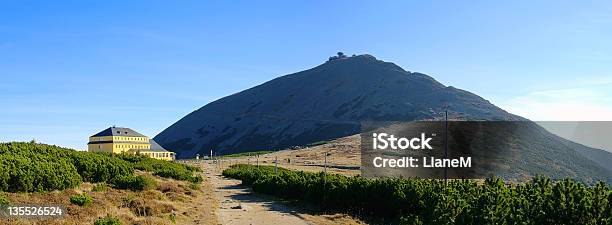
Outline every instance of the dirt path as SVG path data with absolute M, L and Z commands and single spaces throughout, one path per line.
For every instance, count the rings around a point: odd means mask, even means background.
M 317 224 L 326 225 L 349 224 L 365 224 L 365 223 L 353 217 L 343 213 L 322 213 L 312 209 L 307 208 L 295 205 L 288 205 L 272 197 L 253 193 L 251 189 L 242 185 L 240 181 L 226 178 L 221 175 L 222 171 L 234 162 L 223 161 L 219 164 L 215 164 L 207 160 L 200 161 L 189 161 L 185 163 L 195 166 L 201 167 L 204 171 L 206 177 L 205 181 L 209 183 L 208 187 L 210 187 L 212 200 L 210 205 L 203 205 L 204 208 L 208 207 L 216 209 L 207 209 L 216 215 L 218 224 L 285 224 L 290 225 L 299 224 Z
M 221 174 L 221 170 L 210 164 L 205 163 L 206 171 L 214 171 L 206 174 L 212 183 L 215 191 L 215 195 L 219 203 L 218 218 L 220 224 L 282 224 L 312 224 L 305 220 L 293 209 L 289 207 L 253 193 L 249 188 L 242 186 L 238 180 L 224 178 Z

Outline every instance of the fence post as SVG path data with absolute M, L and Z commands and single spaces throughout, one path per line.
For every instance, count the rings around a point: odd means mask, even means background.
M 323 204 L 326 205 L 326 174 L 327 158 L 327 152 L 325 152 L 324 159 L 324 165 L 323 180 L 324 184 L 323 185 Z
M 275 159 L 275 174 L 277 174 L 278 166 L 278 156 L 276 156 Z
M 327 153 L 325 153 L 324 160 L 324 174 L 326 174 L 326 170 L 327 160 Z

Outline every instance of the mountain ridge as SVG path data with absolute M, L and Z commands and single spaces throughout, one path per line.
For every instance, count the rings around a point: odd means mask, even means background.
M 217 155 L 266 150 L 279 150 L 361 133 L 361 122 L 382 121 L 402 121 L 443 120 L 447 108 L 450 120 L 483 121 L 530 121 L 501 109 L 485 99 L 468 91 L 444 85 L 426 74 L 406 71 L 394 63 L 379 60 L 369 54 L 350 57 L 334 58 L 314 68 L 278 77 L 267 82 L 214 101 L 190 113 L 155 136 L 154 140 L 165 148 L 177 152 L 177 158 L 193 158 L 196 154 L 207 155 L 212 151 Z M 612 181 L 612 172 L 591 160 L 593 154 L 602 151 L 571 143 L 536 126 L 525 133 L 534 134 L 518 141 L 522 149 L 516 150 L 504 146 L 517 154 L 501 161 L 511 169 L 502 171 L 503 176 L 512 179 L 528 174 L 541 173 L 561 177 L 583 176 L 588 181 L 595 180 L 587 177 Z
M 406 71 L 396 64 L 379 60 L 370 55 L 359 55 L 328 61 L 314 68 L 276 78 L 259 85 L 214 101 L 189 114 L 156 136 L 155 140 L 165 147 L 184 149 L 200 148 L 188 156 L 214 149 L 224 153 L 232 153 L 243 151 L 278 149 L 291 146 L 288 140 L 256 146 L 248 146 L 226 141 L 203 140 L 206 144 L 192 141 L 199 138 L 194 135 L 181 138 L 171 134 L 177 131 L 179 127 L 186 128 L 205 140 L 208 135 L 217 133 L 219 137 L 227 138 L 239 134 L 242 138 L 247 134 L 258 133 L 252 128 L 246 133 L 237 131 L 232 133 L 233 126 L 225 127 L 194 127 L 194 124 L 211 125 L 207 121 L 221 119 L 235 125 L 248 118 L 251 123 L 263 122 L 261 118 L 272 120 L 285 120 L 320 122 L 327 124 L 353 125 L 365 120 L 412 120 L 440 118 L 441 102 L 448 103 L 453 118 L 496 120 L 519 120 L 523 119 L 495 106 L 488 101 L 472 93 L 450 86 L 445 86 L 426 74 Z M 337 135 L 303 137 L 304 141 L 298 141 L 294 144 L 306 144 L 305 141 L 315 142 L 320 140 L 341 137 Z M 452 107 L 455 101 L 470 102 L 471 106 Z M 358 128 L 345 128 L 351 131 L 340 133 L 344 135 L 354 134 Z M 431 104 L 418 98 L 426 98 L 437 103 Z M 233 117 L 232 121 L 218 117 Z M 284 128 L 291 129 L 291 124 L 285 124 Z M 393 104 L 394 100 L 402 103 Z M 418 110 L 424 107 L 428 110 Z M 179 157 L 186 155 L 179 153 Z

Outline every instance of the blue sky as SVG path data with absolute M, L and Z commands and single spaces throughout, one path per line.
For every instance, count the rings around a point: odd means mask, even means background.
M 488 1 L 457 2 L 453 1 L 179 1 L 107 1 L 10 1 L 0 1 L 0 141 L 27 141 L 34 138 L 39 141 L 85 150 L 87 137 L 111 125 L 130 127 L 152 137 L 188 113 L 216 99 L 259 84 L 278 76 L 307 69 L 322 63 L 337 51 L 353 54 L 369 53 L 382 60 L 394 62 L 407 70 L 426 73 L 445 84 L 471 91 L 512 112 L 536 120 L 612 120 L 612 1 L 510 1 L 503 3 Z

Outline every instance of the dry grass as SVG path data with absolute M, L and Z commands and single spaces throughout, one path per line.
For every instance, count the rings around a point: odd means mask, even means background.
M 99 218 L 109 215 L 119 218 L 123 224 L 217 224 L 217 218 L 216 209 L 218 204 L 211 195 L 212 187 L 206 178 L 198 190 L 193 190 L 187 182 L 155 177 L 149 174 L 140 172 L 139 175 L 144 175 L 154 178 L 159 184 L 157 189 L 138 192 L 108 188 L 104 191 L 95 192 L 91 190 L 95 185 L 88 183 L 84 183 L 80 187 L 73 189 L 43 193 L 4 193 L 12 204 L 39 204 L 43 205 L 56 204 L 66 205 L 67 209 L 66 216 L 60 219 L 34 220 L 30 219 L 0 219 L 0 224 L 79 224 L 92 224 Z M 94 199 L 93 204 L 87 207 L 74 206 L 68 201 L 71 195 L 86 193 Z M 173 212 L 175 216 L 175 223 L 171 219 Z
M 258 158 L 245 156 L 225 159 L 221 160 L 217 167 L 221 170 L 226 168 L 230 165 L 240 163 L 249 164 L 270 165 L 274 165 L 275 160 L 278 160 L 278 165 L 284 168 L 312 172 L 320 172 L 324 170 L 324 162 L 327 160 L 327 172 L 340 174 L 350 176 L 355 176 L 360 174 L 359 165 L 361 164 L 360 143 L 360 135 L 353 135 L 334 140 L 322 145 L 296 150 L 286 150 L 260 155 Z M 201 166 L 201 162 L 190 161 L 188 164 L 196 166 Z M 327 159 L 325 156 L 327 153 Z

